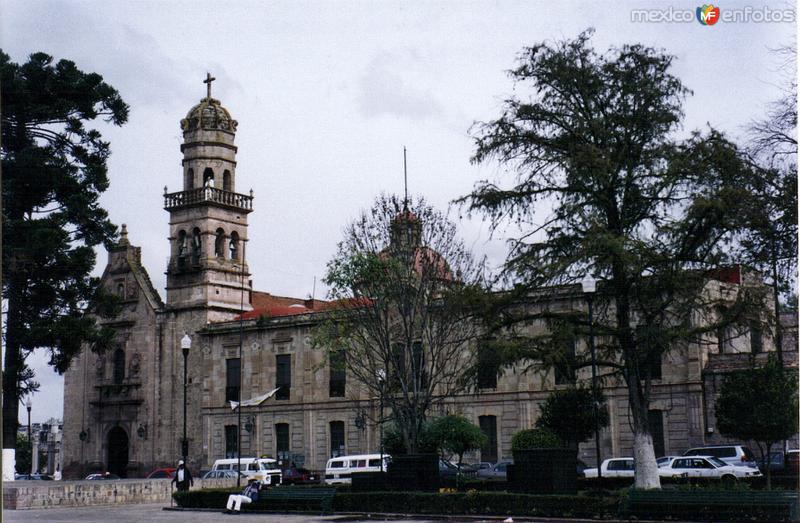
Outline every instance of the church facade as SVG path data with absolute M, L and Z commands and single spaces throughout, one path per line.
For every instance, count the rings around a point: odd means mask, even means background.
M 169 216 L 170 257 L 167 268 L 166 301 L 161 298 L 141 263 L 141 249 L 131 244 L 124 225 L 119 243 L 110 250 L 102 284 L 122 300 L 122 312 L 112 320 L 102 320 L 117 331 L 116 348 L 105 355 L 83 350 L 65 374 L 63 456 L 64 478 L 77 478 L 94 471 L 108 470 L 124 477 L 141 477 L 156 467 L 171 466 L 185 454 L 193 471 L 208 470 L 215 460 L 226 457 L 267 455 L 318 471 L 331 456 L 379 451 L 380 398 L 369 397 L 345 372 L 327 367 L 324 352 L 312 346 L 312 331 L 333 304 L 323 301 L 276 296 L 252 290 L 246 256 L 248 217 L 253 210 L 253 194 L 236 193 L 236 119 L 211 95 L 209 78 L 207 95 L 181 120 L 183 165 L 181 192 L 164 192 L 164 207 Z M 677 454 L 693 446 L 722 442 L 714 426 L 714 393 L 725 373 L 748 363 L 753 351 L 760 360 L 772 349 L 769 335 L 751 330 L 674 348 L 656 368 L 650 415 L 657 455 Z M 488 436 L 488 444 L 469 459 L 496 462 L 511 457 L 511 436 L 535 424 L 541 403 L 552 391 L 590 380 L 589 368 L 569 377 L 557 372 L 522 372 L 514 368 L 482 374 L 473 390 L 441 401 L 436 413 L 461 413 L 473 421 Z M 604 384 L 611 420 L 600 436 L 603 457 L 632 455 L 633 442 L 626 391 L 621 382 L 607 380 Z M 534 309 L 585 310 L 587 302 L 579 286 L 566 286 L 529 305 Z M 784 356 L 789 365 L 797 366 L 796 322 L 790 325 Z M 747 284 L 748 277 L 737 268 L 732 277 L 711 284 L 722 289 Z M 263 402 L 233 410 L 230 402 L 255 397 L 277 389 L 275 394 Z M 590 464 L 594 459 L 594 442 L 580 447 L 580 458 Z M 587 351 L 585 340 L 576 341 L 575 352 Z M 181 339 L 191 341 L 185 358 Z M 183 424 L 188 438 L 183 448 Z

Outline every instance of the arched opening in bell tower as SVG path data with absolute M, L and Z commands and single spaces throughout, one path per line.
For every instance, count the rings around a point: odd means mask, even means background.
M 216 232 L 215 243 L 215 256 L 221 258 L 225 258 L 225 234 L 223 229 L 219 228 Z
M 190 190 L 194 188 L 194 172 L 191 168 L 187 170 L 184 186 L 185 186 L 185 190 Z
M 203 187 L 215 187 L 214 180 L 214 173 L 211 168 L 207 167 L 203 173 Z
M 239 260 L 238 252 L 239 254 L 239 236 L 237 232 L 233 231 L 230 236 L 229 248 L 230 254 L 230 260 Z
M 202 244 L 201 233 L 199 228 L 194 228 L 192 235 L 192 264 L 199 264 L 202 250 Z
M 223 190 L 228 191 L 232 191 L 232 181 L 231 174 L 229 170 L 225 170 L 223 173 Z

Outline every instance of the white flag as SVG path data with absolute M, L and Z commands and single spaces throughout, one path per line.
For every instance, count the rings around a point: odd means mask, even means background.
M 246 407 L 249 406 L 255 406 L 260 404 L 274 395 L 279 389 L 278 387 L 265 394 L 258 396 L 241 402 L 241 405 Z M 231 408 L 234 410 L 239 406 L 239 402 L 234 401 L 230 401 Z

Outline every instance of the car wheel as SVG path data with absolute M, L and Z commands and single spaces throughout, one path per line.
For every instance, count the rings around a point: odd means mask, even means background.
M 722 476 L 721 480 L 724 485 L 731 486 L 735 484 L 737 480 L 736 476 L 729 474 L 727 474 Z

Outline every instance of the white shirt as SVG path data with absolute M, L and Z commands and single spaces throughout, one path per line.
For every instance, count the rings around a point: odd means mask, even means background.
M 177 472 L 177 481 L 179 482 L 183 482 L 184 480 L 184 470 L 183 468 L 179 468 Z

